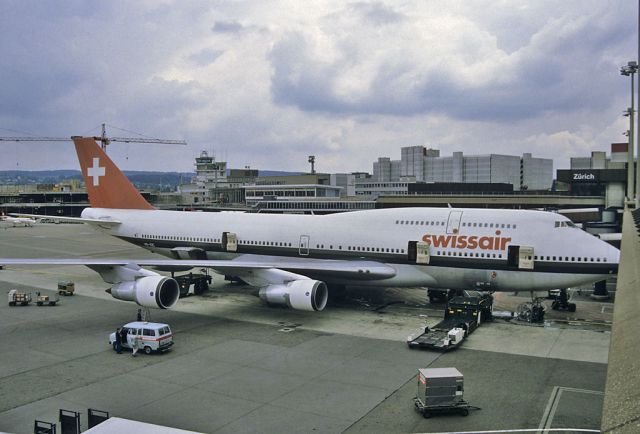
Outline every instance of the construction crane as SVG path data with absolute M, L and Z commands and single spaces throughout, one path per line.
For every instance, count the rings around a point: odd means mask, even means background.
M 106 147 L 112 142 L 137 143 L 171 144 L 182 145 L 187 145 L 186 141 L 182 140 L 177 140 L 159 139 L 142 137 L 138 138 L 132 137 L 107 137 L 106 132 L 106 126 L 103 122 L 102 127 L 102 132 L 101 136 L 93 136 L 94 140 L 101 142 L 102 149 L 106 151 Z M 70 141 L 72 138 L 50 137 L 23 137 L 19 136 L 13 137 L 0 137 L 0 141 L 10 141 L 14 142 L 33 141 L 43 142 L 66 141 Z

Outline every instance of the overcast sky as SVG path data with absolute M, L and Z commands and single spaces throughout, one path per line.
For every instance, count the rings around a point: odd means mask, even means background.
M 518 1 L 514 0 L 464 1 L 218 1 L 49 1 L 3 0 L 0 4 L 0 136 L 13 136 L 15 131 L 54 136 L 95 135 L 101 122 L 154 137 L 187 139 L 189 146 L 114 144 L 108 151 L 121 168 L 132 170 L 192 171 L 194 157 L 202 149 L 213 150 L 233 168 L 245 167 L 281 170 L 308 170 L 307 155 L 315 154 L 319 172 L 369 171 L 378 155 L 399 159 L 401 146 L 422 145 L 439 148 L 443 156 L 457 150 L 469 154 L 533 152 L 534 156 L 554 158 L 556 168 L 568 167 L 569 156 L 587 156 L 593 150 L 608 150 L 611 142 L 621 142 L 629 120 L 621 115 L 630 103 L 630 79 L 619 75 L 619 68 L 637 56 L 637 3 L 629 1 Z M 71 143 L 44 145 L 0 142 L 0 169 L 62 169 L 79 168 Z M 134 136 L 109 127 L 110 136 Z

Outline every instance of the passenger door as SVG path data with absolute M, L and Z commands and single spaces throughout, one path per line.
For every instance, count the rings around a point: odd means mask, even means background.
M 129 340 L 129 334 L 131 330 L 123 327 L 123 333 L 125 337 L 123 341 L 121 338 L 121 343 L 123 347 L 130 348 L 130 346 L 128 342 Z
M 423 241 L 409 241 L 407 250 L 408 254 L 408 262 L 418 264 L 429 264 L 430 260 L 429 245 L 430 244 Z
M 309 245 L 310 237 L 307 235 L 301 235 L 300 237 L 299 250 L 299 255 L 302 256 L 308 256 L 309 254 Z
M 533 247 L 513 245 L 508 245 L 508 265 L 514 268 L 528 270 L 534 270 L 534 251 Z
M 237 250 L 237 237 L 235 233 L 229 232 L 223 232 L 221 240 L 222 242 L 222 246 L 223 250 L 230 252 L 236 252 Z
M 450 211 L 448 220 L 447 225 L 446 234 L 454 234 L 459 232 L 459 228 L 463 212 L 464 211 Z

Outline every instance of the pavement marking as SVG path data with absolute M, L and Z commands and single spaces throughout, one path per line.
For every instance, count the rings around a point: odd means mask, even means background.
M 563 392 L 567 392 L 582 393 L 598 395 L 604 395 L 604 392 L 584 389 L 579 389 L 559 386 L 555 386 L 552 392 L 541 420 L 537 431 L 540 433 L 544 433 L 549 431 L 559 404 Z M 585 432 L 598 432 L 600 431 L 586 430 L 582 430 Z M 557 431 L 561 429 L 553 429 Z
M 601 308 L 601 313 L 613 313 L 613 305 L 609 304 L 603 304 Z
M 541 431 L 538 429 L 506 429 L 504 430 L 494 430 L 472 431 L 439 432 L 436 433 L 432 432 L 427 434 L 482 434 L 505 433 L 525 433 L 534 432 L 538 433 Z M 556 428 L 551 430 L 544 430 L 543 433 L 556 432 L 586 433 L 601 433 L 601 430 L 587 429 L 565 428 Z

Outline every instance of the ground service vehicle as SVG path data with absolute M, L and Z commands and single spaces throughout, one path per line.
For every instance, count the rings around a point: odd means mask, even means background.
M 141 346 L 139 349 L 143 349 L 146 354 L 150 354 L 154 351 L 166 351 L 174 344 L 172 332 L 169 325 L 164 323 L 142 322 L 137 321 L 123 325 L 122 328 L 126 333 L 127 339 L 122 342 L 122 347 L 132 349 L 136 338 L 140 337 Z M 115 343 L 116 339 L 115 332 L 110 334 L 109 343 L 115 350 L 117 345 Z
M 59 282 L 58 283 L 58 293 L 61 295 L 66 296 L 70 296 L 74 295 L 75 287 L 75 286 L 74 282 L 68 281 L 61 281 Z

